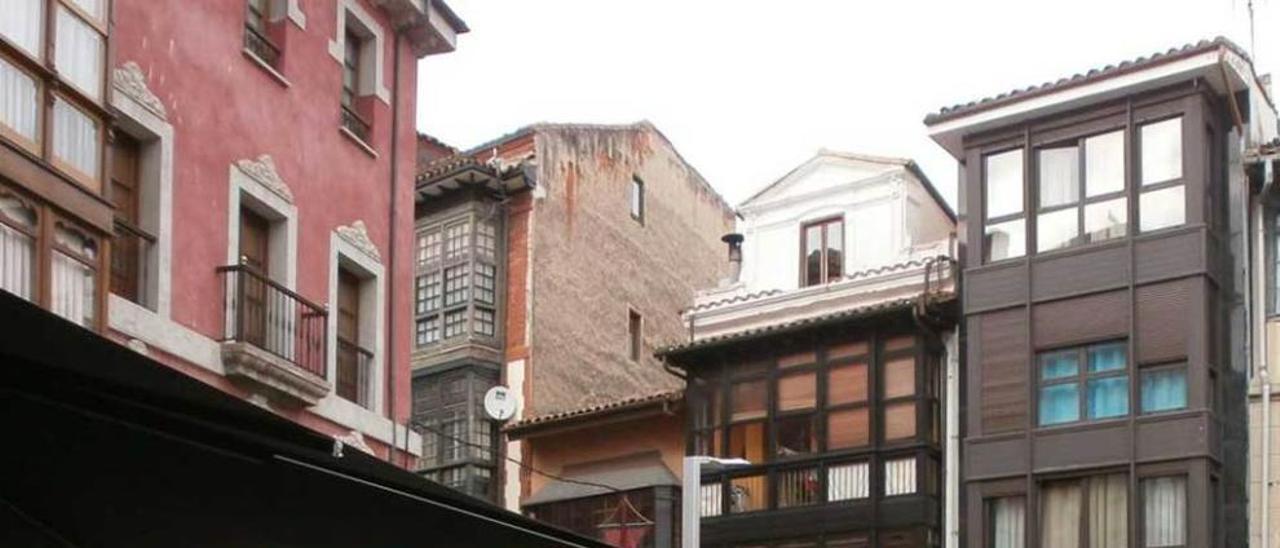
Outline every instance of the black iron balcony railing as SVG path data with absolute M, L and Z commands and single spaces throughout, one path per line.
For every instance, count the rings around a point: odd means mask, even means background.
M 268 38 L 253 26 L 245 24 L 244 47 L 251 53 L 259 59 L 272 67 L 276 67 L 280 54 L 279 48 Z
M 346 340 L 338 336 L 336 352 L 336 381 L 337 395 L 368 409 L 372 405 L 370 390 L 373 356 L 372 352 Z
M 246 265 L 221 266 L 216 270 L 223 278 L 226 321 L 224 340 L 247 343 L 282 358 L 323 379 L 327 379 L 326 364 L 326 342 L 327 312 L 323 309 Z
M 370 124 L 366 121 L 356 112 L 346 105 L 342 105 L 341 110 L 341 121 L 342 127 L 346 129 L 362 141 L 367 143 L 370 131 Z
M 148 267 L 150 263 L 146 259 L 156 241 L 155 237 L 125 222 L 116 220 L 111 259 L 111 292 L 139 304 L 146 306 L 153 304 L 146 301 L 146 287 L 151 274 Z

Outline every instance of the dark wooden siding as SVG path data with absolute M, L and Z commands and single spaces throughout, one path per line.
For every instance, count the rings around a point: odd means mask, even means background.
M 1025 266 L 1019 262 L 967 272 L 965 281 L 966 289 L 964 293 L 966 310 L 970 312 L 982 311 L 1024 303 L 1026 299 L 1026 283 Z
M 982 315 L 981 320 L 981 389 L 980 406 L 982 433 L 987 434 L 1020 430 L 1026 427 L 1028 408 L 1027 396 L 1028 386 L 1027 325 L 1024 308 Z
M 1033 310 L 1035 341 L 1036 348 L 1040 349 L 1114 337 L 1124 337 L 1128 334 L 1130 310 L 1127 290 L 1120 290 L 1077 298 L 1036 305 Z
M 1032 262 L 1033 298 L 1038 299 L 1052 298 L 1111 288 L 1119 288 L 1127 285 L 1129 274 L 1129 252 L 1126 246 L 1114 244 L 1097 249 L 1083 249 L 1073 253 L 1051 256 L 1034 258 Z
M 1137 311 L 1137 358 L 1140 363 L 1147 363 L 1180 359 L 1186 357 L 1191 323 L 1199 324 L 1202 318 L 1192 316 L 1191 301 L 1193 285 L 1190 279 L 1174 281 L 1140 287 L 1136 289 Z

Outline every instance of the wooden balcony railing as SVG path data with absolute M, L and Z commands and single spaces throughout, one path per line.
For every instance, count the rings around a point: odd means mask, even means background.
M 224 340 L 247 343 L 282 358 L 323 379 L 327 379 L 326 362 L 326 342 L 327 314 L 325 310 L 251 268 L 243 265 L 218 267 L 217 271 L 223 278 L 224 298 L 226 317 Z
M 245 24 L 244 47 L 251 53 L 262 61 L 273 67 L 277 67 L 277 62 L 280 56 L 280 49 L 268 38 L 253 26 Z
M 346 105 L 341 105 L 341 126 L 350 132 L 363 142 L 368 142 L 371 125 L 356 112 Z
M 373 353 L 338 336 L 336 352 L 336 382 L 338 395 L 363 407 L 369 408 L 372 402 L 370 391 Z

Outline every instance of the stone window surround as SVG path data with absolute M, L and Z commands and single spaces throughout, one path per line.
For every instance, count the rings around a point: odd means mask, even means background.
M 263 155 L 256 161 L 243 159 L 230 165 L 227 228 L 228 233 L 226 266 L 240 264 L 239 235 L 239 219 L 242 206 L 247 207 L 270 221 L 269 242 L 269 277 L 292 291 L 296 286 L 297 240 L 297 209 L 288 193 L 287 187 L 273 187 L 263 180 L 263 171 L 268 171 L 274 176 L 274 165 L 269 155 Z
M 334 412 L 345 414 L 356 412 L 371 412 L 381 416 L 386 416 L 385 386 L 386 382 L 385 350 L 386 332 L 385 324 L 386 310 L 386 298 L 385 269 L 379 258 L 364 248 L 368 243 L 362 222 L 357 221 L 350 227 L 343 227 L 330 234 L 328 303 L 337 303 L 338 273 L 340 266 L 347 269 L 361 279 L 360 294 L 360 316 L 363 324 L 358 328 L 361 341 L 373 341 L 367 348 L 372 351 L 370 386 L 372 391 L 369 409 L 364 409 L 356 403 L 337 396 L 335 391 L 323 399 L 318 407 L 332 408 Z M 327 321 L 327 372 L 330 379 L 337 379 L 336 337 L 337 331 L 337 316 L 336 311 L 331 304 Z M 358 244 L 352 241 L 353 237 L 343 234 L 360 234 L 364 241 Z
M 344 61 L 347 18 L 351 17 L 358 34 L 366 35 L 369 43 L 361 47 L 360 71 L 357 92 L 358 96 L 374 95 L 385 104 L 390 104 L 390 92 L 386 86 L 384 74 L 384 52 L 386 43 L 383 30 L 375 18 L 360 5 L 360 0 L 337 0 L 335 36 L 329 40 L 328 49 L 330 54 L 340 66 Z

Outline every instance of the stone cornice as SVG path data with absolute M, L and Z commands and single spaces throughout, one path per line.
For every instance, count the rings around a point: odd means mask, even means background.
M 114 88 L 137 102 L 149 111 L 155 114 L 162 119 L 167 119 L 167 112 L 162 102 L 148 87 L 146 77 L 137 63 L 131 61 L 127 61 L 113 70 L 112 80 Z
M 295 203 L 291 190 L 279 175 L 270 155 L 263 154 L 256 160 L 243 159 L 236 162 L 236 166 L 247 175 L 262 184 L 268 189 L 290 203 Z
M 339 226 L 336 230 L 337 234 L 345 241 L 363 252 L 378 263 L 382 263 L 379 252 L 376 246 L 369 237 L 366 226 L 362 220 L 357 220 L 348 226 Z

